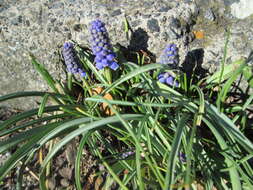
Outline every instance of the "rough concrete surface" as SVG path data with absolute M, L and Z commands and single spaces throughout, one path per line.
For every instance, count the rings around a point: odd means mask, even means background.
M 219 0 L 198 0 L 194 1 L 188 0 L 174 1 L 158 0 L 75 0 L 0 0 L 0 66 L 1 70 L 0 75 L 0 95 L 12 92 L 20 91 L 37 90 L 41 91 L 48 90 L 47 85 L 35 71 L 31 64 L 28 56 L 29 52 L 33 53 L 41 63 L 43 63 L 53 76 L 60 80 L 65 80 L 65 72 L 63 66 L 59 61 L 60 57 L 59 52 L 64 41 L 71 39 L 83 45 L 88 45 L 89 34 L 88 29 L 89 23 L 94 19 L 98 18 L 105 22 L 110 37 L 113 44 L 119 43 L 124 46 L 130 49 L 137 50 L 144 49 L 148 50 L 158 57 L 165 45 L 172 42 L 178 44 L 181 62 L 183 62 L 185 57 L 189 51 L 200 48 L 204 49 L 203 65 L 207 68 L 212 68 L 211 71 L 216 70 L 222 57 L 225 40 L 225 28 L 231 27 L 231 40 L 229 44 L 228 56 L 232 61 L 242 56 L 247 56 L 252 47 L 253 25 L 253 20 L 251 16 L 241 20 L 237 20 L 231 13 L 231 5 L 239 1 Z M 31 98 L 24 100 L 21 99 L 9 102 L 9 105 L 26 109 L 34 106 L 34 102 Z M 127 40 L 123 27 L 123 23 L 125 16 L 129 21 L 134 33 L 132 35 L 131 40 Z M 194 39 L 193 31 L 204 31 L 204 39 Z

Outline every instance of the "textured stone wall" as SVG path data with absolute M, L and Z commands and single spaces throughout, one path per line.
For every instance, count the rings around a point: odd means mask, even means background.
M 42 91 L 47 89 L 47 85 L 35 71 L 31 64 L 28 56 L 29 52 L 33 53 L 46 67 L 54 77 L 64 80 L 65 74 L 64 68 L 59 61 L 59 52 L 62 45 L 66 40 L 71 39 L 83 45 L 88 45 L 89 34 L 87 29 L 90 22 L 95 18 L 99 18 L 105 22 L 111 39 L 113 44 L 119 43 L 128 48 L 134 50 L 146 49 L 158 56 L 167 43 L 172 42 L 176 43 L 179 47 L 181 64 L 189 51 L 200 48 L 204 49 L 204 53 L 203 64 L 205 68 L 209 68 L 213 67 L 213 72 L 217 67 L 222 57 L 222 53 L 224 45 L 224 28 L 231 25 L 231 39 L 229 51 L 229 55 L 232 60 L 236 59 L 241 56 L 246 56 L 252 48 L 253 24 L 249 16 L 243 20 L 237 20 L 229 13 L 231 4 L 238 1 L 204 0 L 199 0 L 195 1 L 187 0 L 124 0 L 31 0 L 0 0 L 0 66 L 1 70 L 0 75 L 0 95 L 17 91 L 38 90 Z M 133 30 L 130 40 L 127 39 L 123 28 L 123 22 L 126 15 Z M 10 105 L 23 108 L 30 108 L 33 104 L 31 99 L 23 101 L 12 101 Z M 194 31 L 204 31 L 204 39 L 194 39 Z

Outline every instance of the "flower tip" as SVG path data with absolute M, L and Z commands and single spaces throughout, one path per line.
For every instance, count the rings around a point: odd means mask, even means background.
M 73 45 L 71 42 L 65 42 L 63 46 L 64 49 L 67 49 L 74 46 Z
M 81 72 L 80 75 L 80 76 L 84 78 L 85 76 L 86 78 L 86 73 L 85 72 Z
M 112 70 L 116 71 L 117 70 L 119 66 L 116 62 L 112 62 L 110 66 L 109 66 Z
M 101 62 L 97 62 L 99 63 L 96 63 L 96 67 L 99 71 L 100 70 L 104 68 L 102 63 Z

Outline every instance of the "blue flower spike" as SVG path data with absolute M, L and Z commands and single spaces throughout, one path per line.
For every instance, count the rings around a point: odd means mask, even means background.
M 65 63 L 67 67 L 67 72 L 73 74 L 79 74 L 81 78 L 85 77 L 86 76 L 86 72 L 82 69 L 82 66 L 81 66 L 79 61 L 76 55 L 76 52 L 75 52 L 73 43 L 69 42 L 65 42 L 63 46 L 63 50 L 62 53 Z
M 158 63 L 159 63 L 167 65 L 172 69 L 174 69 L 178 67 L 179 61 L 178 49 L 176 45 L 174 44 L 168 44 L 164 50 L 162 54 L 159 59 Z M 173 87 L 179 87 L 179 83 L 178 82 L 172 74 L 168 72 L 164 72 L 159 74 L 158 77 L 159 82 L 166 84 Z
M 96 68 L 99 70 L 101 70 L 107 67 L 111 68 L 112 70 L 116 70 L 120 67 L 119 66 L 117 62 L 115 62 L 116 55 L 113 51 L 112 46 L 110 43 L 110 42 L 107 31 L 103 22 L 99 20 L 96 20 L 91 22 L 90 32 L 91 34 L 91 44 L 93 53 L 95 56 Z
M 166 72 L 167 73 L 162 73 L 158 75 L 158 78 L 159 82 L 166 84 L 173 87 L 179 87 L 179 85 L 178 81 L 175 80 L 175 79 L 170 73 Z
M 182 163 L 186 163 L 187 159 L 185 154 L 182 152 L 180 152 L 179 155 L 179 159 Z
M 174 44 L 168 44 L 159 58 L 158 62 L 162 64 L 165 64 L 171 66 L 173 68 L 177 68 L 178 64 L 179 64 L 179 60 L 178 49 L 176 45 Z

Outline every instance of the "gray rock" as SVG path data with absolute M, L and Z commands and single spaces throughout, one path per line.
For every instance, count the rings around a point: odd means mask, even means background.
M 206 10 L 204 17 L 209 20 L 212 21 L 216 20 L 215 19 L 215 17 L 214 13 L 211 8 L 210 8 Z
M 39 62 L 43 63 L 53 77 L 61 81 L 65 81 L 65 69 L 63 65 L 59 60 L 60 58 L 58 52 L 65 41 L 71 39 L 83 45 L 88 45 L 89 33 L 87 29 L 91 21 L 98 18 L 105 22 L 110 37 L 113 44 L 119 43 L 124 46 L 137 50 L 146 49 L 150 51 L 158 57 L 167 43 L 176 43 L 179 48 L 179 54 L 182 61 L 189 50 L 184 40 L 190 33 L 189 25 L 196 16 L 198 12 L 198 8 L 194 2 L 188 1 L 186 3 L 176 0 L 169 1 L 159 0 L 120 1 L 118 0 L 86 0 L 85 3 L 80 0 L 54 1 L 48 0 L 42 1 L 24 0 L 22 1 L 3 1 L 0 11 L 1 24 L 0 29 L 0 66 L 1 70 L 0 77 L 0 95 L 18 91 L 30 91 L 34 90 L 43 91 L 48 90 L 48 86 L 42 79 L 40 75 L 36 72 L 31 64 L 28 56 L 30 51 L 37 57 Z M 29 98 L 24 101 L 24 99 L 18 99 L 7 102 L 7 105 L 25 109 L 29 109 L 36 106 L 33 99 Z M 128 40 L 122 29 L 123 22 L 126 15 L 133 30 L 132 39 Z M 175 21 L 171 23 L 170 18 L 175 18 Z
M 172 28 L 179 29 L 181 26 L 181 24 L 179 20 L 173 17 L 171 19 L 170 17 L 169 23 L 170 21 L 170 25 Z
M 179 38 L 180 36 L 179 31 L 174 30 L 173 28 L 169 28 L 167 34 L 168 40 L 174 40 Z
M 181 32 L 182 34 L 181 28 L 181 24 L 179 20 L 173 17 L 170 17 L 167 22 L 167 24 L 165 24 L 165 28 L 168 30 L 166 31 L 168 39 L 166 40 L 175 40 L 181 37 Z
M 121 10 L 120 9 L 116 9 L 118 10 L 113 11 L 111 15 L 113 18 L 113 16 L 117 16 L 121 14 Z
M 231 4 L 239 2 L 241 0 L 224 0 L 224 4 L 227 6 L 230 6 Z
M 253 1 L 251 0 L 241 0 L 237 3 L 233 3 L 230 7 L 231 7 L 231 14 L 237 18 L 242 19 L 249 17 L 251 15 L 253 15 Z
M 67 179 L 63 178 L 63 180 L 62 178 L 60 182 L 62 186 L 63 187 L 67 187 L 71 184 L 70 183 Z
M 159 12 L 166 12 L 170 10 L 171 8 L 168 6 L 163 6 L 165 7 L 161 7 L 158 11 Z
M 147 28 L 152 32 L 160 32 L 160 28 L 157 20 L 153 18 L 147 21 Z

